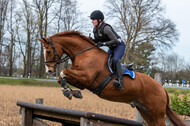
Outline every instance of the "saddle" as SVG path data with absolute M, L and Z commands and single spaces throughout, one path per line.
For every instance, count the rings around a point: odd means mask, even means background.
M 129 64 L 126 64 L 128 65 L 122 64 L 121 63 L 123 75 L 127 75 L 131 77 L 133 79 L 135 79 L 135 74 L 133 66 L 133 63 Z M 114 64 L 113 61 L 113 55 L 109 55 L 108 60 L 108 66 L 109 70 L 111 73 L 115 73 L 116 70 L 114 69 L 116 69 Z
M 109 54 L 108 61 L 108 65 L 109 71 L 112 73 L 104 79 L 97 88 L 91 90 L 91 91 L 99 96 L 100 95 L 102 91 L 111 79 L 113 79 L 113 78 L 115 75 L 115 66 L 113 62 L 113 57 L 110 55 Z M 123 65 L 122 63 L 122 69 L 123 75 L 127 75 L 131 77 L 133 79 L 135 79 L 135 71 L 134 73 L 132 65 L 134 64 Z

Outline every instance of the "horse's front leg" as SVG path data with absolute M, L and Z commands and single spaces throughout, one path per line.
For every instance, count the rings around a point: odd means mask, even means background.
M 71 100 L 73 95 L 75 98 L 82 98 L 82 95 L 80 91 L 78 90 L 72 90 L 67 84 L 67 80 L 71 80 L 69 81 L 70 83 L 72 79 L 72 83 L 79 83 L 75 80 L 74 80 L 68 76 L 65 75 L 67 74 L 63 74 L 67 71 L 63 70 L 60 74 L 60 76 L 58 80 L 58 83 L 60 83 L 62 91 L 63 91 L 64 96 L 65 96 L 69 99 Z M 78 87 L 81 89 L 84 89 L 80 87 Z
M 62 73 L 62 76 L 70 77 L 73 79 L 71 80 L 75 80 L 80 83 L 78 85 L 73 83 L 73 86 L 80 87 L 78 88 L 83 88 L 83 89 L 88 87 L 93 81 L 95 77 L 94 74 L 94 72 L 90 72 L 90 69 L 89 71 L 85 70 L 77 70 L 73 69 L 75 70 L 71 69 L 65 69 L 61 72 L 60 76 Z

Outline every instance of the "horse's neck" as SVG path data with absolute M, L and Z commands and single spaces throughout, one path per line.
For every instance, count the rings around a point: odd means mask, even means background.
M 77 39 L 73 37 L 60 37 L 58 41 L 56 42 L 59 43 L 62 47 L 62 48 L 67 55 L 71 57 L 72 56 L 86 49 L 90 47 L 89 43 L 83 41 L 79 39 Z M 89 47 L 88 46 L 89 44 Z

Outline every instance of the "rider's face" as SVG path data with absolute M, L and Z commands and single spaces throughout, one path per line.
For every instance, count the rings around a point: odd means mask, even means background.
M 98 22 L 97 19 L 92 19 L 92 22 L 93 26 L 98 26 Z

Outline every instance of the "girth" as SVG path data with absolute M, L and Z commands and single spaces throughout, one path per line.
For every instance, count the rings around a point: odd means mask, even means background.
M 110 75 L 105 78 L 106 79 L 102 81 L 98 87 L 90 91 L 92 92 L 99 96 L 100 95 L 102 91 L 110 81 L 111 80 L 112 80 L 115 75 L 115 73 L 111 73 Z

